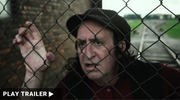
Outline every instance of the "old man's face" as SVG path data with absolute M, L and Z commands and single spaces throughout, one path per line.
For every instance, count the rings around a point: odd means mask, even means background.
M 115 57 L 114 52 L 115 52 L 114 48 L 112 31 L 108 30 L 109 29 L 104 28 L 99 24 L 93 21 L 89 20 L 85 21 L 84 20 L 84 24 L 81 24 L 78 30 L 77 39 L 78 49 L 79 58 L 82 69 L 89 79 L 96 81 L 102 81 L 106 79 L 111 79 L 117 74 L 119 67 L 114 57 Z

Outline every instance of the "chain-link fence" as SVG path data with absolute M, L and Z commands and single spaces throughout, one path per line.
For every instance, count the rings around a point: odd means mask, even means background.
M 1 80 L 0 84 L 1 88 L 20 88 L 24 82 L 25 68 L 24 64 L 25 64 L 24 60 L 19 51 L 19 48 L 12 43 L 14 38 L 18 32 L 19 28 L 25 26 L 24 24 L 26 21 L 30 21 L 34 23 L 39 30 L 42 36 L 41 40 L 43 40 L 45 45 L 46 50 L 52 52 L 56 57 L 54 63 L 48 68 L 45 81 L 43 85 L 44 88 L 54 88 L 59 82 L 62 83 L 61 80 L 68 72 L 65 65 L 70 65 L 68 62 L 68 58 L 73 57 L 77 57 L 76 52 L 75 45 L 77 45 L 76 40 L 70 33 L 65 26 L 67 21 L 70 16 L 83 13 L 87 10 L 91 8 L 102 7 L 102 0 L 5 0 L 0 2 L 0 19 L 1 25 L 0 43 L 1 47 L 0 52 L 0 70 Z M 179 63 L 180 48 L 179 47 L 179 40 L 170 38 L 165 35 L 172 30 L 176 29 L 180 30 L 179 25 L 180 19 L 180 15 L 175 13 L 163 4 L 163 0 L 159 0 L 159 4 L 153 9 L 149 12 L 143 17 L 142 17 L 127 4 L 132 0 L 122 0 L 124 7 L 119 8 L 118 13 L 121 13 L 124 9 L 128 9 L 134 14 L 131 14 L 124 16 L 131 27 L 131 46 L 130 51 L 134 51 L 134 55 L 139 55 L 125 66 L 124 65 L 122 71 L 117 74 L 120 75 L 125 75 L 122 73 L 126 73 L 137 84 L 132 91 L 124 94 L 115 86 L 111 85 L 112 89 L 118 94 L 123 98 L 131 98 L 129 97 L 144 86 L 142 85 L 151 80 L 156 81 L 158 80 L 153 78 L 156 75 L 160 76 L 161 80 L 165 81 L 165 84 L 160 84 L 166 87 L 170 86 L 172 93 L 165 93 L 164 99 L 168 98 L 175 95 L 180 98 L 180 92 L 179 94 L 180 86 L 174 87 L 164 76 L 157 73 L 167 65 L 178 69 L 180 68 Z M 148 78 L 144 80 L 140 80 L 143 82 L 138 82 L 139 80 L 135 78 L 126 70 L 138 59 L 151 65 L 151 67 L 155 69 L 150 63 L 156 61 L 164 63 L 163 68 L 157 69 L 154 74 L 149 74 Z M 90 88 L 96 96 L 101 94 L 98 94 L 105 89 L 107 89 L 107 91 L 111 91 L 107 85 L 106 85 L 96 90 Z M 151 14 L 155 11 L 161 7 L 166 10 L 170 14 Z M 173 21 L 173 24 L 167 27 L 163 28 L 165 24 L 167 25 L 168 21 Z M 146 90 L 142 89 L 143 94 L 147 95 L 148 97 L 152 99 Z M 70 91 L 79 86 L 77 83 L 74 87 L 68 89 Z M 125 87 L 120 89 L 124 89 L 128 91 L 129 88 Z M 107 56 L 115 57 L 109 53 Z M 179 31 L 172 31 L 178 34 Z M 168 91 L 169 87 L 163 90 Z M 100 59 L 103 61 L 107 57 Z M 101 99 L 94 96 L 95 97 L 90 98 Z M 116 62 L 121 63 L 117 60 L 116 58 Z M 156 54 L 153 53 L 155 49 Z M 161 88 L 155 87 L 159 90 Z M 104 48 L 107 48 L 104 44 Z M 114 79 L 110 79 L 109 82 Z M 154 86 L 148 86 L 151 88 Z M 104 76 L 103 72 L 100 71 Z M 143 72 L 142 72 L 144 74 L 148 74 Z M 107 51 L 111 52 L 112 50 Z M 86 54 L 82 53 L 86 56 Z M 85 77 L 81 77 L 82 79 Z M 80 80 L 81 82 L 84 80 Z M 117 46 L 113 47 L 116 48 Z M 166 58 L 168 59 L 161 59 Z

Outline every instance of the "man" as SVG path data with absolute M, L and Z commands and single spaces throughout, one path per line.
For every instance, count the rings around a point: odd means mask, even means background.
M 60 95 L 56 95 L 52 98 L 75 99 L 180 99 L 180 72 L 177 70 L 162 64 L 158 64 L 144 63 L 135 59 L 128 50 L 130 47 L 130 34 L 131 30 L 128 24 L 125 19 L 118 15 L 115 11 L 96 8 L 87 10 L 84 14 L 75 15 L 69 18 L 66 25 L 70 33 L 77 39 L 76 44 L 77 56 L 69 59 L 69 63 L 67 64 L 66 68 L 70 70 L 68 74 L 62 79 L 54 90 L 54 93 Z M 55 57 L 52 53 L 46 51 L 42 40 L 39 32 L 35 25 L 30 22 L 26 22 L 26 26 L 30 29 L 24 28 L 20 28 L 18 33 L 13 41 L 13 44 L 17 44 L 19 47 L 22 55 L 25 59 L 26 70 L 25 81 L 22 88 L 40 88 L 45 78 L 46 68 L 54 61 Z

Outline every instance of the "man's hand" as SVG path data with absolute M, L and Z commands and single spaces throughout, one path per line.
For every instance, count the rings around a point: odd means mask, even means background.
M 22 88 L 27 89 L 25 88 L 30 88 L 34 89 L 37 88 L 41 88 L 45 78 L 45 74 L 47 67 L 48 66 L 54 61 L 55 57 L 53 53 L 49 52 L 47 54 L 47 52 L 44 46 L 41 35 L 39 31 L 33 23 L 32 25 L 32 22 L 27 21 L 25 24 L 27 28 L 23 27 L 22 26 L 19 30 L 19 33 L 16 35 L 14 41 L 13 39 L 13 44 L 18 46 L 20 49 L 21 54 L 23 57 L 25 62 L 26 68 L 26 73 L 25 78 L 23 83 Z
M 21 54 L 25 60 L 26 70 L 26 72 L 28 72 L 32 73 L 36 71 L 42 72 L 46 70 L 47 67 L 46 64 L 48 65 L 54 61 L 55 57 L 52 53 L 48 52 L 48 54 L 45 49 L 44 44 L 42 40 L 41 35 L 39 31 L 33 23 L 28 21 L 24 24 L 29 28 L 22 27 L 19 29 L 19 33 L 16 35 L 14 41 L 13 39 L 13 44 L 16 44 L 20 48 Z

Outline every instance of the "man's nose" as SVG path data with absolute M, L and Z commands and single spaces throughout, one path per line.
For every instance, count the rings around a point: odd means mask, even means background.
M 94 48 L 93 48 L 91 43 L 89 44 L 85 47 L 83 51 L 84 51 L 84 54 L 85 58 L 89 59 L 90 61 L 95 55 Z

